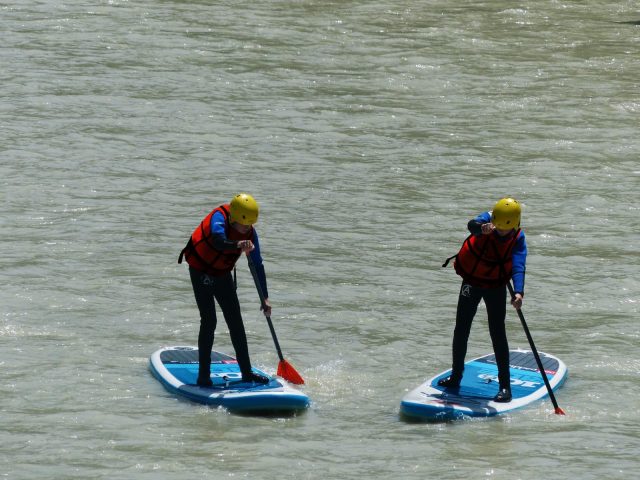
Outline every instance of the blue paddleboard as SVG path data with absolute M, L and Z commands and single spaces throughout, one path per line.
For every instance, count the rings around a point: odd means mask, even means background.
M 201 387 L 196 384 L 198 373 L 198 347 L 182 346 L 173 346 L 159 349 L 150 356 L 150 370 L 169 392 L 198 403 L 224 407 L 231 411 L 242 412 L 291 412 L 309 407 L 309 397 L 279 378 L 272 377 L 254 367 L 254 371 L 271 379 L 268 385 L 242 381 L 239 367 L 235 358 L 220 352 L 213 351 L 211 355 L 211 379 L 214 387 Z
M 493 397 L 498 393 L 498 374 L 494 354 L 488 354 L 465 363 L 465 369 L 460 387 L 456 389 L 438 386 L 437 382 L 451 374 L 451 369 L 443 372 L 430 379 L 405 395 L 401 402 L 400 411 L 403 416 L 426 420 L 446 420 L 464 417 L 489 417 L 517 409 L 548 396 L 548 392 L 532 352 L 521 350 L 510 351 L 510 364 L 512 401 L 507 403 L 494 402 Z M 562 385 L 566 378 L 568 371 L 566 365 L 559 359 L 549 354 L 538 352 L 547 377 L 553 391 Z

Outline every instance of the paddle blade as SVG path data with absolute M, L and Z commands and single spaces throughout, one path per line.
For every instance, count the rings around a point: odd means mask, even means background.
M 565 412 L 559 407 L 558 406 L 555 410 L 555 414 L 561 415 L 565 415 Z
M 277 375 L 283 378 L 291 383 L 300 385 L 305 383 L 303 379 L 293 366 L 283 359 L 279 363 L 277 369 Z

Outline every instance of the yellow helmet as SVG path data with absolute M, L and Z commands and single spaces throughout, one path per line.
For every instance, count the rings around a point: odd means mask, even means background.
M 233 198 L 230 203 L 230 221 L 244 225 L 252 225 L 257 222 L 259 213 L 259 206 L 255 199 L 251 195 L 244 193 L 240 193 Z
M 497 229 L 506 230 L 516 229 L 520 227 L 521 211 L 521 206 L 515 199 L 508 197 L 500 200 L 494 206 L 491 217 L 491 222 Z

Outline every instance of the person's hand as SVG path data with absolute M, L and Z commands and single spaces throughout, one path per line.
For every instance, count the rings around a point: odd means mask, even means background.
M 249 253 L 254 250 L 255 246 L 251 240 L 242 240 L 237 242 L 237 248 L 241 249 L 242 253 L 248 254 Z
M 486 224 L 482 224 L 481 228 L 482 234 L 488 235 L 486 234 L 490 234 L 497 228 L 491 223 L 484 223 Z
M 269 300 L 270 299 L 265 299 L 264 304 L 261 308 L 262 309 L 265 316 L 266 317 L 270 317 L 271 315 L 271 306 Z
M 519 293 L 516 293 L 514 297 L 511 301 L 512 306 L 516 309 L 520 309 L 522 307 L 523 301 L 523 295 Z

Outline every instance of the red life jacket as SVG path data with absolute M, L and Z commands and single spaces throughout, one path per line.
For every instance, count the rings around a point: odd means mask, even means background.
M 179 256 L 178 263 L 182 263 L 183 254 L 190 267 L 213 276 L 221 276 L 232 271 L 242 252 L 241 249 L 234 249 L 222 251 L 215 249 L 211 231 L 211 219 L 216 212 L 222 212 L 225 219 L 225 232 L 228 240 L 236 241 L 239 240 L 252 240 L 254 235 L 253 227 L 246 233 L 242 233 L 231 227 L 229 217 L 229 204 L 225 204 L 216 208 L 208 214 L 194 231 L 191 236 L 187 244 Z
M 494 233 L 487 235 L 470 235 L 464 242 L 454 261 L 455 272 L 471 285 L 482 288 L 496 288 L 506 285 L 512 277 L 512 253 L 520 233 L 519 228 L 514 235 L 502 241 L 500 236 Z

